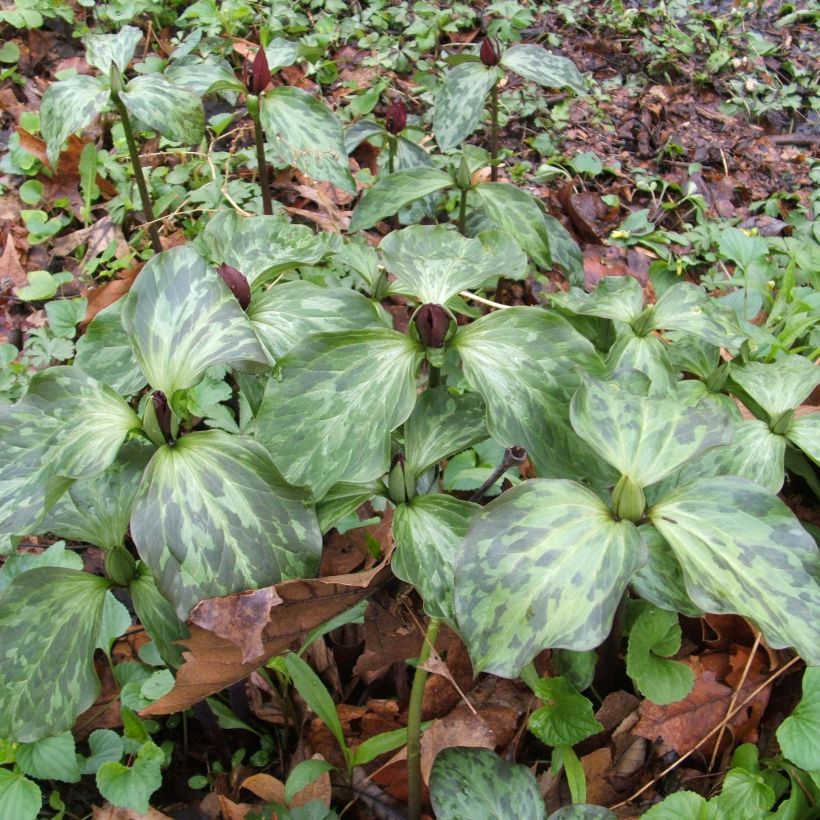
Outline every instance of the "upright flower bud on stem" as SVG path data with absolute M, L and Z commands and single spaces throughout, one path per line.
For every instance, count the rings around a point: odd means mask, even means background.
M 158 390 L 153 393 L 151 398 L 158 427 L 161 434 L 167 444 L 173 445 L 174 439 L 172 432 L 172 413 L 165 394 Z
M 643 516 L 646 506 L 645 496 L 641 487 L 629 475 L 622 475 L 615 487 L 612 496 L 614 512 L 619 519 L 631 521 L 636 524 Z
M 411 471 L 407 469 L 404 455 L 400 453 L 394 457 L 388 477 L 388 489 L 391 501 L 397 505 L 408 502 L 415 496 L 415 480 Z
M 450 316 L 443 306 L 436 304 L 429 303 L 422 306 L 416 314 L 414 319 L 420 340 L 427 348 L 443 348 L 449 328 Z
M 254 124 L 255 143 L 261 193 L 263 205 L 263 214 L 272 216 L 272 203 L 267 165 L 265 158 L 265 141 L 260 116 L 260 103 L 259 96 L 267 87 L 271 81 L 271 74 L 264 48 L 261 43 L 253 60 L 251 73 L 248 77 L 247 64 L 243 67 L 243 76 L 242 80 L 248 92 L 246 99 L 247 108 Z
M 245 81 L 245 85 L 250 93 L 257 96 L 263 92 L 271 82 L 272 78 L 264 47 L 260 44 L 253 61 L 251 75 Z
M 385 128 L 390 134 L 397 135 L 406 128 L 407 120 L 407 110 L 405 104 L 400 100 L 395 100 L 387 109 L 385 115 Z
M 236 298 L 244 310 L 247 310 L 251 300 L 251 295 L 250 286 L 247 279 L 240 271 L 233 267 L 224 263 L 217 268 L 218 273 Z
M 481 61 L 486 67 L 493 67 L 499 64 L 498 46 L 491 37 L 487 37 L 482 43 L 479 54 Z

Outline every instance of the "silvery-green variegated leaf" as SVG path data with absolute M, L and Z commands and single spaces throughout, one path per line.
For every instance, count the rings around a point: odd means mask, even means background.
M 40 110 L 41 133 L 46 142 L 48 159 L 52 167 L 56 167 L 62 146 L 70 135 L 87 127 L 103 109 L 109 100 L 110 90 L 100 78 L 83 75 L 78 75 L 67 80 L 51 83 L 43 94 Z
M 404 425 L 405 455 L 408 464 L 416 477 L 429 467 L 489 437 L 485 420 L 486 408 L 480 396 L 470 393 L 458 395 L 451 392 L 444 386 L 427 390 L 419 396 L 415 408 Z
M 653 307 L 653 328 L 683 331 L 715 345 L 735 349 L 744 341 L 745 337 L 738 326 L 733 314 L 720 306 L 718 302 L 694 285 L 682 282 L 667 288 Z
M 708 450 L 731 440 L 734 426 L 728 414 L 713 406 L 687 408 L 674 399 L 634 395 L 615 383 L 586 377 L 571 402 L 570 415 L 574 429 L 597 453 L 620 473 L 629 476 L 642 487 L 657 483 L 688 461 Z
M 455 610 L 460 633 L 467 644 L 475 672 L 484 671 L 513 679 L 542 649 L 559 647 L 580 651 L 596 648 L 608 635 L 616 608 L 630 578 L 643 561 L 643 550 L 638 530 L 630 521 L 616 521 L 600 497 L 573 481 L 535 479 L 511 489 L 486 506 L 474 518 L 455 560 Z
M 643 599 L 662 609 L 678 612 L 694 618 L 700 617 L 703 613 L 691 600 L 686 590 L 682 568 L 673 550 L 656 529 L 651 524 L 645 524 L 639 527 L 645 550 L 646 563 L 635 572 L 629 582 L 633 590 Z
M 120 73 L 124 73 L 138 45 L 144 36 L 139 28 L 126 25 L 115 34 L 90 34 L 83 38 L 87 63 L 101 71 L 104 76 L 108 76 L 112 64 L 116 66 Z
M 453 181 L 449 174 L 433 168 L 423 167 L 414 167 L 382 176 L 371 188 L 364 192 L 352 215 L 349 227 L 350 233 L 369 228 L 381 220 L 393 215 L 411 202 L 453 185 Z
M 353 513 L 362 505 L 377 495 L 387 495 L 387 488 L 381 479 L 363 483 L 340 482 L 332 486 L 317 507 L 320 528 L 323 534 L 327 532 L 345 517 Z
M 702 339 L 684 332 L 673 332 L 667 335 L 673 342 L 667 349 L 670 362 L 675 370 L 695 375 L 700 379 L 706 380 L 714 373 L 720 364 L 720 348 Z
M 383 326 L 383 321 L 375 304 L 360 293 L 346 288 L 324 288 L 306 281 L 294 281 L 272 287 L 266 291 L 254 295 L 248 313 L 251 324 L 265 350 L 272 361 L 280 359 L 299 341 L 311 334 Z
M 542 216 L 549 237 L 550 253 L 553 264 L 557 264 L 563 271 L 570 284 L 574 286 L 584 284 L 583 254 L 578 244 L 559 220 L 545 212 Z
M 415 167 L 425 167 L 433 165 L 433 161 L 429 154 L 422 146 L 403 136 L 397 137 L 396 152 L 396 166 L 397 170 Z
M 143 561 L 137 563 L 137 575 L 128 588 L 137 616 L 156 645 L 163 662 L 174 668 L 179 667 L 183 661 L 181 649 L 176 642 L 189 637 L 188 628 L 178 618 L 172 604 L 158 590 L 151 571 Z
M 239 303 L 219 276 L 190 246 L 179 246 L 156 255 L 144 267 L 124 301 L 122 312 L 122 323 L 134 349 L 139 364 L 150 385 L 164 392 L 170 400 L 175 391 L 195 386 L 209 366 L 217 364 L 240 366 L 250 363 L 266 364 L 267 359 Z
M 433 114 L 433 129 L 435 137 L 442 151 L 447 151 L 456 147 L 477 128 L 484 115 L 486 98 L 498 77 L 497 69 L 485 67 L 481 62 L 465 62 L 447 71 L 441 88 L 436 96 Z
M 391 286 L 391 291 L 414 296 L 422 303 L 444 304 L 462 290 L 478 286 L 492 278 L 503 275 L 514 279 L 521 278 L 523 257 L 513 258 L 499 252 L 496 246 L 484 244 L 478 239 L 467 239 L 455 231 L 439 226 L 425 226 L 415 225 L 389 234 L 382 241 L 379 247 L 383 257 L 385 268 L 397 278 Z
M 569 422 L 568 403 L 580 383 L 580 370 L 601 374 L 602 364 L 592 344 L 559 315 L 541 308 L 517 307 L 489 314 L 457 331 L 454 344 L 461 357 L 466 378 L 487 403 L 487 427 L 492 436 L 503 446 L 525 446 L 540 476 L 561 478 L 566 477 L 610 486 L 616 475 L 574 431 Z
M 814 541 L 783 502 L 767 490 L 743 478 L 720 477 L 694 481 L 662 499 L 648 511 L 652 522 L 673 549 L 683 569 L 687 591 L 693 602 L 705 611 L 718 614 L 740 614 L 755 623 L 773 648 L 794 647 L 809 665 L 820 665 L 820 554 Z
M 76 366 L 58 366 L 41 371 L 32 378 L 28 392 L 23 401 L 57 422 L 57 427 L 51 443 L 55 474 L 74 479 L 89 478 L 102 472 L 113 462 L 127 434 L 141 427 L 140 420 L 128 404 L 108 386 L 87 375 Z
M 501 65 L 527 79 L 549 88 L 569 88 L 581 92 L 585 91 L 583 77 L 573 62 L 566 58 L 552 54 L 540 46 L 529 44 L 519 44 L 507 49 L 502 55 L 500 61 Z
M 216 265 L 225 263 L 239 270 L 251 285 L 263 283 L 282 271 L 302 265 L 316 264 L 327 251 L 320 238 L 308 226 L 289 223 L 282 215 L 243 217 L 231 210 L 219 213 L 210 220 L 200 238 L 209 260 Z
M 107 548 L 112 548 L 122 545 L 124 536 L 129 525 L 132 503 L 140 484 L 144 470 L 154 451 L 154 447 L 142 439 L 135 439 L 122 447 L 113 463 L 103 472 L 93 477 L 76 481 L 48 512 L 40 527 L 40 531 L 53 533 L 59 537 Z
M 13 552 L 6 556 L 3 565 L 0 569 L 0 593 L 6 590 L 13 579 L 22 573 L 38 567 L 61 567 L 79 570 L 84 568 L 82 556 L 72 550 L 66 550 L 65 541 L 58 541 L 39 553 L 27 552 Z
M 704 402 L 715 404 L 726 410 L 737 423 L 744 419 L 738 405 L 727 393 L 716 393 L 709 390 L 706 384 L 696 379 L 686 379 L 676 383 L 677 398 L 680 402 L 689 406 L 694 406 Z
M 795 418 L 786 434 L 787 438 L 817 464 L 820 465 L 820 414 L 812 413 Z
M 65 568 L 45 567 L 28 571 L 18 576 L 0 597 L 0 737 L 19 742 L 32 742 L 70 729 L 78 715 L 92 704 L 101 688 L 94 668 L 93 657 L 100 626 L 105 595 L 110 582 L 89 573 Z
M 615 373 L 631 370 L 643 373 L 651 383 L 650 394 L 663 397 L 675 392 L 677 376 L 669 360 L 666 347 L 662 341 L 654 335 L 636 336 L 628 326 L 624 328 L 610 349 L 607 358 L 607 366 L 610 373 Z
M 74 364 L 90 376 L 110 386 L 119 394 L 126 397 L 134 395 L 146 385 L 145 377 L 138 364 L 128 337 L 122 325 L 121 316 L 124 299 L 119 299 L 96 315 L 81 338 L 77 341 Z
M 395 512 L 392 531 L 396 544 L 396 550 L 391 560 L 391 567 L 396 577 L 414 586 L 423 600 L 425 612 L 431 617 L 442 618 L 454 626 L 455 618 L 453 598 L 454 576 L 454 561 L 467 532 L 472 517 L 481 509 L 479 505 L 444 495 L 430 494 L 415 497 L 410 503 L 399 505 Z
M 774 363 L 751 362 L 731 365 L 730 373 L 732 380 L 736 383 L 775 420 L 782 414 L 799 406 L 812 392 L 820 382 L 820 368 L 810 360 L 800 355 L 786 355 Z
M 268 140 L 284 163 L 297 168 L 315 180 L 326 181 L 351 194 L 355 194 L 356 189 L 349 170 L 341 124 L 327 106 L 302 89 L 288 86 L 281 86 L 266 93 L 261 99 L 261 120 Z
M 152 74 L 132 79 L 120 96 L 128 111 L 146 125 L 168 139 L 187 145 L 198 145 L 204 134 L 204 112 L 199 98 L 186 88 L 174 84 L 160 75 Z
M 244 90 L 244 86 L 237 78 L 231 65 L 223 58 L 215 54 L 210 54 L 205 57 L 190 54 L 181 58 L 173 60 L 164 73 L 166 78 L 175 85 L 187 88 L 199 98 L 211 92 L 216 87 L 231 100 L 235 102 L 236 94 Z
M 321 538 L 314 510 L 308 505 L 305 493 L 287 485 L 262 446 L 249 438 L 212 430 L 182 436 L 174 445 L 158 448 L 148 466 L 132 511 L 131 532 L 139 553 L 153 573 L 159 590 L 173 603 L 179 619 L 184 620 L 199 600 L 275 584 L 283 579 L 309 577 L 316 573 L 321 549 Z
M 533 196 L 527 192 L 511 184 L 489 182 L 480 184 L 473 189 L 481 200 L 489 215 L 502 231 L 513 238 L 539 267 L 549 270 L 552 265 L 549 236 L 541 209 Z
M 286 39 L 287 38 L 275 37 L 265 48 L 265 53 L 271 73 L 275 73 L 279 69 L 289 66 L 296 62 L 299 56 L 299 42 Z
M 408 418 L 416 401 L 415 376 L 423 354 L 421 346 L 409 337 L 387 328 L 321 334 L 305 338 L 278 363 L 278 377 L 269 381 L 257 418 L 256 436 L 270 451 L 275 462 L 290 483 L 309 487 L 318 501 L 338 481 L 361 483 L 376 479 L 388 472 L 390 453 L 390 433 Z
M 361 143 L 375 136 L 386 136 L 388 132 L 385 131 L 384 127 L 371 120 L 361 120 L 349 126 L 345 131 L 344 137 L 346 150 L 348 155 L 352 154 Z
M 581 288 L 573 288 L 567 292 L 551 294 L 552 302 L 576 314 L 596 316 L 622 322 L 630 322 L 637 318 L 643 309 L 643 293 L 640 283 L 633 276 L 610 276 L 603 278 L 592 293 L 585 293 Z

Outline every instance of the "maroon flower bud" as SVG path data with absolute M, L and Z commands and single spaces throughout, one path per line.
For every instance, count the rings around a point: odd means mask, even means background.
M 394 135 L 398 134 L 405 129 L 407 122 L 407 110 L 405 104 L 400 100 L 395 100 L 387 109 L 385 115 L 385 127 L 388 132 Z
M 163 437 L 168 444 L 174 444 L 174 439 L 172 433 L 172 414 L 165 393 L 157 389 L 152 395 L 152 401 L 158 426 Z
M 245 276 L 235 268 L 224 263 L 216 269 L 220 276 L 227 285 L 245 311 L 251 302 L 251 295 L 250 286 Z
M 259 95 L 266 89 L 272 78 L 264 47 L 260 45 L 253 61 L 251 77 L 244 81 L 249 92 L 255 95 Z
M 426 347 L 439 348 L 443 347 L 449 328 L 450 316 L 443 306 L 436 304 L 429 303 L 422 306 L 416 314 L 414 319 L 418 332 L 419 338 Z
M 491 38 L 487 37 L 483 42 L 479 54 L 481 62 L 488 67 L 492 67 L 497 65 L 499 61 L 498 48 Z

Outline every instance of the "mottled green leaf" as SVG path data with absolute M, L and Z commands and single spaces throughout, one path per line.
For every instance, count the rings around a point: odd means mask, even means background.
M 321 499 L 331 486 L 341 480 L 358 483 L 378 478 L 388 471 L 390 453 L 390 432 L 404 422 L 412 411 L 416 398 L 414 377 L 422 356 L 420 345 L 407 336 L 386 328 L 368 329 L 316 335 L 303 340 L 279 362 L 280 377 L 269 382 L 257 417 L 256 436 L 267 447 L 289 483 L 309 486 L 316 499 Z
M 552 54 L 540 46 L 529 44 L 519 44 L 507 49 L 501 56 L 501 65 L 527 79 L 549 88 L 570 88 L 580 92 L 584 92 L 584 80 L 574 63 L 568 59 Z
M 668 349 L 669 358 L 675 370 L 692 374 L 703 380 L 707 380 L 717 369 L 720 364 L 720 348 L 697 337 L 679 331 L 668 334 L 672 342 Z
M 682 406 L 674 399 L 636 396 L 614 382 L 605 382 L 586 376 L 571 403 L 571 420 L 576 432 L 588 442 L 601 457 L 623 474 L 629 476 L 642 487 L 656 483 L 686 462 L 704 451 L 730 440 L 733 426 L 728 416 L 713 406 L 693 408 Z
M 489 437 L 486 426 L 484 402 L 478 395 L 469 393 L 460 395 L 452 393 L 445 386 L 427 390 L 419 396 L 415 408 L 405 424 L 405 456 L 416 477 L 429 467 Z
M 40 109 L 41 132 L 47 144 L 47 153 L 50 164 L 55 168 L 63 144 L 70 135 L 87 127 L 103 109 L 109 100 L 110 90 L 99 78 L 85 75 L 78 75 L 67 80 L 51 83 L 43 94 Z
M 346 150 L 349 155 L 353 153 L 359 145 L 373 137 L 378 136 L 385 137 L 388 133 L 383 126 L 371 120 L 361 120 L 352 124 L 346 128 L 344 136 Z
M 616 339 L 607 356 L 607 366 L 610 373 L 632 370 L 642 373 L 651 381 L 650 395 L 666 397 L 675 392 L 677 375 L 674 371 L 668 357 L 666 347 L 662 341 L 654 335 L 636 337 L 630 328 L 626 328 Z
M 631 322 L 639 316 L 643 308 L 643 293 L 640 283 L 633 276 L 609 276 L 603 278 L 592 293 L 586 293 L 579 288 L 573 288 L 567 292 L 560 292 L 550 295 L 551 300 L 565 309 L 580 315 L 590 315 L 625 322 Z
M 525 766 L 507 761 L 488 749 L 453 746 L 445 749 L 436 756 L 430 778 L 430 797 L 437 820 L 495 820 L 525 817 L 529 820 L 544 820 L 546 816 L 545 806 L 532 772 Z
M 223 58 L 213 53 L 203 57 L 192 54 L 173 60 L 165 71 L 165 77 L 176 86 L 186 88 L 199 97 L 213 92 L 214 87 L 225 94 L 229 100 L 235 100 L 236 92 L 242 92 L 245 88 L 237 78 L 231 65 Z
M 534 690 L 536 696 L 544 702 L 544 706 L 534 711 L 529 718 L 528 727 L 535 736 L 548 746 L 571 746 L 598 732 L 602 731 L 604 727 L 595 719 L 592 704 L 587 698 L 577 692 L 564 677 L 539 678 Z
M 116 761 L 110 761 L 102 764 L 96 774 L 97 787 L 104 798 L 119 807 L 132 809 L 141 814 L 147 813 L 149 808 L 149 798 L 162 784 L 161 766 L 165 758 L 164 752 L 154 742 L 146 741 L 139 749 L 132 765 L 128 767 Z
M 786 434 L 787 438 L 817 464 L 820 465 L 820 414 L 814 413 L 795 418 Z
M 97 643 L 97 648 L 101 650 L 108 655 L 115 640 L 124 634 L 127 629 L 132 625 L 132 618 L 127 608 L 114 596 L 110 589 L 106 594 Z
M 488 68 L 479 62 L 467 62 L 456 66 L 447 72 L 435 100 L 433 115 L 433 132 L 442 151 L 447 151 L 456 147 L 476 129 L 484 114 L 486 97 L 497 80 L 498 72 L 493 68 Z
M 802 699 L 790 716 L 785 719 L 778 728 L 776 733 L 782 752 L 790 761 L 804 770 L 813 771 L 820 771 L 820 667 L 808 667 L 804 672 L 802 686 Z
M 517 307 L 489 314 L 459 330 L 455 338 L 455 346 L 462 359 L 465 376 L 486 402 L 488 431 L 501 445 L 525 447 L 540 476 L 567 477 L 607 484 L 614 474 L 581 438 L 576 435 L 569 423 L 568 402 L 580 383 L 580 368 L 595 373 L 601 371 L 602 365 L 593 345 L 560 316 L 541 308 Z
M 152 74 L 132 79 L 120 96 L 122 101 L 130 113 L 146 125 L 168 139 L 187 145 L 197 145 L 204 136 L 204 113 L 200 100 L 195 94 L 183 87 L 174 84 L 160 75 Z
M 294 166 L 315 180 L 326 181 L 351 194 L 355 194 L 355 187 L 349 169 L 341 125 L 329 108 L 304 90 L 289 86 L 281 86 L 264 95 L 261 100 L 261 121 L 269 142 L 287 165 Z
M 84 566 L 82 558 L 78 553 L 71 550 L 66 550 L 65 541 L 58 541 L 41 552 L 14 552 L 7 556 L 0 570 L 0 594 L 4 591 L 15 577 L 34 568 L 43 567 L 61 567 L 82 570 Z
M 42 805 L 42 795 L 38 786 L 19 772 L 0 767 L 0 816 L 16 820 L 35 820 L 39 816 Z
M 88 757 L 81 757 L 79 763 L 82 774 L 95 774 L 102 764 L 111 761 L 119 761 L 124 753 L 124 746 L 122 738 L 114 731 L 107 729 L 97 729 L 91 733 L 88 739 L 89 748 L 91 753 Z
M 688 594 L 694 603 L 705 611 L 720 614 L 737 613 L 755 622 L 769 644 L 776 649 L 793 645 L 809 664 L 820 664 L 820 623 L 816 616 L 820 602 L 820 558 L 814 541 L 786 506 L 775 495 L 746 479 L 731 477 L 696 480 L 665 497 L 648 512 L 652 522 L 673 549 L 683 569 Z
M 353 232 L 373 227 L 379 221 L 395 214 L 401 209 L 416 200 L 453 185 L 453 181 L 448 173 L 428 167 L 414 167 L 383 176 L 363 194 L 352 215 L 348 231 Z
M 470 652 L 475 670 L 512 678 L 544 648 L 561 647 L 580 651 L 594 648 L 607 637 L 617 605 L 630 577 L 643 561 L 639 531 L 628 521 L 614 521 L 610 510 L 597 495 L 573 482 L 560 480 L 532 480 L 508 491 L 485 507 L 474 519 L 456 559 L 455 607 L 459 628 Z
M 62 568 L 44 567 L 20 574 L 0 597 L 0 736 L 22 742 L 32 742 L 70 729 L 76 717 L 93 703 L 100 689 L 93 663 L 93 655 L 98 635 L 105 593 L 110 585 L 106 580 L 82 571 Z M 38 629 L 32 630 L 32 624 L 40 624 Z
M 396 547 L 391 563 L 394 574 L 417 589 L 423 600 L 425 612 L 432 617 L 443 618 L 452 624 L 455 620 L 453 604 L 454 560 L 466 534 L 471 519 L 480 508 L 475 504 L 444 495 L 432 494 L 417 497 L 407 504 L 399 505 L 394 515 L 393 530 Z
M 153 572 L 159 589 L 175 606 L 178 617 L 183 621 L 199 600 L 271 585 L 283 579 L 309 577 L 317 570 L 322 541 L 314 510 L 307 505 L 304 493 L 288 486 L 261 445 L 245 437 L 212 430 L 192 433 L 179 439 L 173 447 L 166 445 L 157 450 L 147 468 L 143 484 L 133 508 L 131 532 L 140 555 Z
M 23 743 L 16 750 L 16 762 L 26 775 L 39 779 L 58 780 L 70 783 L 79 782 L 81 774 L 78 766 L 74 738 L 69 730 L 57 735 L 43 738 L 32 743 Z
M 170 400 L 175 391 L 195 386 L 209 366 L 217 364 L 243 365 L 251 362 L 265 364 L 267 359 L 239 303 L 216 272 L 190 246 L 179 246 L 154 256 L 143 269 L 123 302 L 122 323 L 131 341 L 138 361 L 151 386 L 164 392 Z
M 352 330 L 385 325 L 375 303 L 356 291 L 344 288 L 324 288 L 306 281 L 293 281 L 273 287 L 254 296 L 248 311 L 250 322 L 266 352 L 273 361 L 280 359 L 300 341 L 310 335 L 325 332 Z
M 271 72 L 275 73 L 277 69 L 287 67 L 295 63 L 299 56 L 300 43 L 280 37 L 274 37 L 265 48 L 265 53 Z
M 581 285 L 584 281 L 583 255 L 578 244 L 559 220 L 545 212 L 542 216 L 549 237 L 550 253 L 554 265 L 557 264 L 563 271 L 571 285 Z
M 143 37 L 142 31 L 137 27 L 126 25 L 119 32 L 112 34 L 88 34 L 83 39 L 87 63 L 101 71 L 104 76 L 108 76 L 112 64 L 116 66 L 120 73 L 124 73 L 138 45 Z
M 652 308 L 652 328 L 683 331 L 715 345 L 735 349 L 743 342 L 744 338 L 736 322 L 734 315 L 696 286 L 682 281 L 667 289 Z
M 347 516 L 353 513 L 363 504 L 377 495 L 386 495 L 387 490 L 382 480 L 376 480 L 370 482 L 362 483 L 340 482 L 332 486 L 317 507 L 317 512 L 321 531 L 325 533 Z
M 798 355 L 788 355 L 773 363 L 750 362 L 743 364 L 732 364 L 730 371 L 731 378 L 758 404 L 775 420 L 784 413 L 799 406 L 812 392 L 820 382 L 820 368 L 808 359 Z

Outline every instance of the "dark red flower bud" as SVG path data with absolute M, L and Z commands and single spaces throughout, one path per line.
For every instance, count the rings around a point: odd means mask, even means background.
M 151 396 L 158 426 L 163 437 L 168 444 L 174 444 L 174 439 L 172 433 L 172 413 L 165 394 L 161 391 L 157 390 Z
M 385 114 L 385 127 L 388 132 L 394 135 L 398 134 L 405 129 L 407 122 L 407 110 L 405 104 L 400 100 L 395 100 L 388 108 Z
M 450 316 L 443 306 L 436 304 L 429 303 L 422 306 L 416 314 L 414 319 L 418 332 L 419 338 L 426 347 L 435 348 L 443 347 L 449 328 Z
M 492 39 L 488 37 L 483 42 L 479 54 L 481 61 L 485 66 L 490 67 L 496 66 L 499 61 L 498 50 L 498 46 L 494 43 Z
M 267 87 L 271 81 L 272 77 L 264 48 L 260 45 L 253 61 L 251 77 L 249 83 L 246 79 L 246 85 L 249 92 L 255 95 L 261 94 Z
M 243 310 L 247 310 L 251 300 L 251 295 L 250 286 L 245 276 L 235 268 L 224 263 L 217 268 L 217 271 L 241 305 Z

